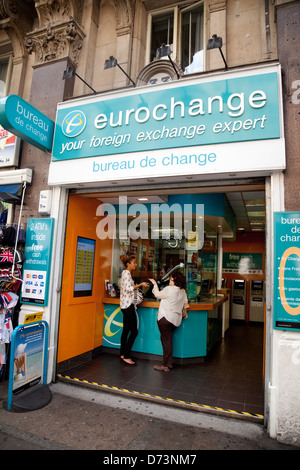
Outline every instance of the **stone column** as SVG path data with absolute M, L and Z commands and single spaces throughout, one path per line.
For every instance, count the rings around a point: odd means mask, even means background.
M 34 54 L 34 61 L 30 95 L 30 103 L 55 122 L 57 104 L 72 96 L 74 85 L 74 77 L 63 81 L 63 73 L 69 65 L 76 69 L 84 37 L 84 33 L 75 18 L 71 16 L 74 12 L 73 3 L 68 1 L 58 2 L 49 2 L 45 0 L 35 2 L 40 24 L 40 28 L 27 33 L 25 40 L 26 51 L 30 54 Z M 51 158 L 50 153 L 42 151 L 24 142 L 21 166 L 33 168 L 33 184 L 26 189 L 26 202 L 23 212 L 22 219 L 38 216 L 38 204 L 40 191 L 48 188 L 48 175 Z
M 131 75 L 131 63 L 132 59 L 131 56 L 132 50 L 133 32 L 135 5 L 135 0 L 114 0 L 114 3 L 117 21 L 117 30 L 116 28 L 117 37 L 116 58 L 121 66 L 130 77 Z M 116 70 L 115 77 L 114 87 L 128 86 L 132 83 L 121 70 Z
M 211 38 L 215 34 L 222 38 L 223 43 L 222 50 L 226 61 L 226 8 L 227 0 L 216 0 L 218 1 L 211 2 L 208 6 L 207 17 L 208 15 L 207 36 L 207 40 Z M 218 49 L 213 49 L 205 52 L 206 56 L 206 70 L 224 69 L 225 65 L 220 53 Z M 206 51 L 207 42 L 204 46 Z

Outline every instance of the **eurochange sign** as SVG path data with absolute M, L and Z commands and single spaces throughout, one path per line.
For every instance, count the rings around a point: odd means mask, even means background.
M 0 99 L 0 123 L 3 127 L 3 128 L 38 148 L 44 151 L 51 151 L 52 147 L 54 130 L 54 122 L 27 102 L 17 95 L 10 95 Z
M 249 72 L 229 72 L 225 74 L 175 81 L 169 84 L 137 88 L 133 90 L 110 93 L 58 104 L 49 178 L 49 184 L 63 183 L 62 174 L 68 173 L 69 180 L 74 182 L 85 179 L 89 181 L 119 178 L 135 178 L 143 176 L 157 176 L 190 174 L 202 172 L 215 172 L 242 171 L 247 169 L 284 168 L 285 164 L 282 130 L 282 113 L 280 100 L 279 67 L 275 66 Z M 76 159 L 76 168 L 66 162 Z M 62 163 L 55 169 L 54 163 Z

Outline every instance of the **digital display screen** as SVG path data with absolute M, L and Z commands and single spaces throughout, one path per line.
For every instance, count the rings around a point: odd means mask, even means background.
M 252 290 L 259 291 L 261 291 L 263 288 L 263 281 L 252 281 Z
M 90 239 L 81 237 L 77 237 L 76 260 L 75 276 L 74 285 L 74 297 L 92 296 L 93 277 L 93 273 L 95 252 L 95 240 Z
M 234 289 L 239 290 L 244 290 L 244 285 L 245 285 L 243 280 L 235 280 L 234 283 Z

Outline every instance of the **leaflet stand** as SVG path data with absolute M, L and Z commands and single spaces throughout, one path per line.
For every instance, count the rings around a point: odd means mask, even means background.
M 7 410 L 11 411 L 13 406 L 14 411 L 30 411 L 42 408 L 48 404 L 52 399 L 52 395 L 47 383 L 48 338 L 49 334 L 49 327 L 46 321 L 43 320 L 26 325 L 22 324 L 15 328 L 12 335 L 11 344 L 11 352 L 9 374 L 9 380 Z

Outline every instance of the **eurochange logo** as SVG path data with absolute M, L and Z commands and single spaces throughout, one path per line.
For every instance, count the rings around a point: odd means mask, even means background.
M 65 136 L 71 138 L 75 137 L 81 134 L 85 128 L 86 124 L 86 118 L 85 114 L 81 111 L 78 110 L 74 110 L 72 111 L 66 115 L 62 123 L 62 131 Z
M 121 343 L 119 342 L 115 343 L 109 340 L 108 338 L 112 338 L 111 337 L 116 335 L 122 328 L 124 323 L 116 321 L 115 318 L 119 312 L 121 312 L 120 306 L 119 308 L 118 306 L 108 317 L 105 312 L 104 315 L 106 322 L 104 330 L 104 339 L 108 342 L 115 345 L 119 345 Z M 112 332 L 110 327 L 113 325 L 120 327 L 116 331 Z

